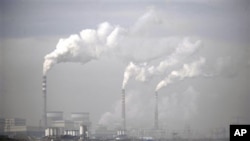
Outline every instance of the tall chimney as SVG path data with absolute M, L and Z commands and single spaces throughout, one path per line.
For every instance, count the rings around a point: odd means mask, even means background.
M 122 127 L 125 132 L 126 129 L 126 120 L 125 107 L 125 89 L 122 89 Z
M 43 78 L 42 84 L 42 88 L 44 99 L 44 107 L 43 111 L 44 109 L 43 114 L 44 126 L 45 130 L 47 127 L 47 114 L 46 116 L 47 110 L 47 95 L 46 97 L 47 93 L 46 84 L 47 78 L 46 80 L 46 75 L 44 75 Z
M 159 92 L 155 91 L 155 114 L 154 127 L 156 129 L 158 129 L 158 93 Z

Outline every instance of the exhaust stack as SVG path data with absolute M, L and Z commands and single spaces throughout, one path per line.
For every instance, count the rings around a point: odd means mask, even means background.
M 155 116 L 154 120 L 155 118 L 154 123 L 154 128 L 156 129 L 160 128 L 158 126 L 158 93 L 159 92 L 155 91 Z
M 125 107 L 125 89 L 122 89 L 122 130 L 124 130 L 125 132 L 126 128 L 126 120 Z
M 46 116 L 47 110 L 47 95 L 46 82 L 47 84 L 46 80 L 47 82 L 46 75 L 44 75 L 43 78 L 42 84 L 42 88 L 44 99 L 44 107 L 43 111 L 44 109 L 43 113 L 44 127 L 46 130 L 47 126 L 47 114 Z

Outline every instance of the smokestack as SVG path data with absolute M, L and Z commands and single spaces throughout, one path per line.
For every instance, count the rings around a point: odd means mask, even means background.
M 159 92 L 155 91 L 155 114 L 154 127 L 156 129 L 158 129 L 158 93 Z
M 125 89 L 122 89 L 122 127 L 125 132 L 126 129 L 126 120 L 125 107 Z
M 47 95 L 46 97 L 47 93 L 46 84 L 47 78 L 46 80 L 46 75 L 43 75 L 42 88 L 44 99 L 44 107 L 43 111 L 44 109 L 43 113 L 44 127 L 46 130 L 47 126 L 47 114 L 46 116 L 47 110 L 47 97 L 46 99 Z

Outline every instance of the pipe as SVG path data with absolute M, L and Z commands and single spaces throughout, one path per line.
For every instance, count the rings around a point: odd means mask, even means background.
M 155 114 L 154 127 L 156 129 L 158 129 L 158 93 L 159 92 L 155 91 Z
M 46 75 L 44 75 L 43 78 L 42 84 L 42 88 L 44 99 L 44 107 L 43 111 L 44 109 L 43 113 L 44 127 L 46 130 L 47 126 L 47 114 L 46 116 L 47 112 L 47 89 L 46 85 L 47 81 Z
M 126 119 L 125 106 L 125 89 L 122 89 L 122 127 L 125 132 L 126 129 Z

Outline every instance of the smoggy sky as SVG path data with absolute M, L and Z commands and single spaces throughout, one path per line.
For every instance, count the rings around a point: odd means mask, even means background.
M 68 37 L 73 34 L 78 34 L 85 29 L 98 30 L 98 26 L 103 22 L 107 22 L 113 27 L 122 27 L 121 38 L 115 39 L 117 44 L 103 47 L 104 42 L 98 42 L 98 47 L 105 48 L 104 52 L 97 57 L 86 62 L 77 61 L 69 55 L 64 56 L 61 60 L 57 58 L 55 64 L 47 73 L 48 111 L 63 111 L 65 119 L 69 119 L 70 112 L 90 112 L 92 124 L 100 124 L 107 125 L 111 128 L 117 126 L 120 121 L 120 101 L 124 72 L 131 61 L 140 68 L 130 72 L 131 76 L 126 85 L 128 127 L 144 127 L 149 128 L 153 126 L 154 101 L 153 96 L 157 84 L 163 80 L 171 80 L 172 82 L 159 90 L 159 113 L 160 127 L 167 127 L 171 129 L 182 129 L 189 125 L 194 129 L 210 130 L 216 128 L 226 127 L 231 123 L 238 121 L 242 123 L 250 123 L 249 105 L 250 93 L 249 83 L 250 77 L 250 20 L 249 16 L 250 12 L 248 0 L 167 0 L 163 1 L 157 0 L 136 1 L 124 0 L 119 1 L 111 0 L 59 0 L 52 1 L 5 0 L 0 2 L 1 13 L 0 34 L 1 45 L 0 50 L 0 116 L 26 118 L 28 125 L 38 125 L 42 115 L 43 103 L 41 86 L 43 71 L 44 57 L 55 50 L 59 39 Z M 150 70 L 153 65 L 156 69 L 161 61 L 169 63 L 172 59 L 177 59 L 177 63 L 153 74 L 149 70 L 141 78 L 141 68 Z M 197 66 L 198 70 L 186 71 L 188 66 L 197 62 L 200 58 L 206 59 L 201 69 Z M 181 52 L 174 54 L 176 48 L 185 46 L 192 47 L 197 43 L 198 48 L 188 52 Z M 185 75 L 171 76 L 172 71 L 184 73 Z M 185 63 L 186 69 L 182 69 Z M 81 49 L 83 44 L 79 43 Z

